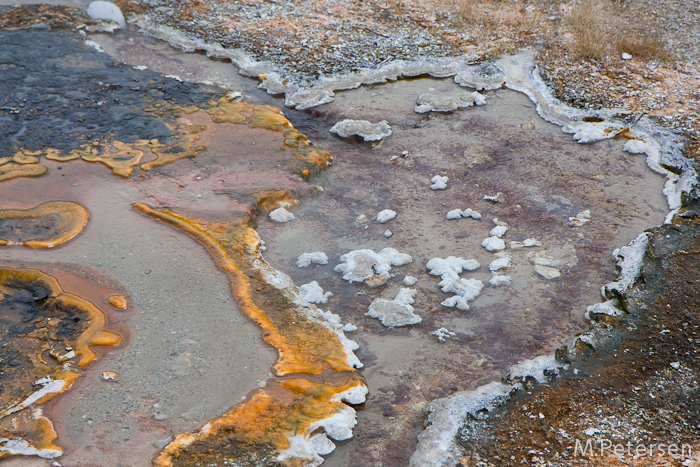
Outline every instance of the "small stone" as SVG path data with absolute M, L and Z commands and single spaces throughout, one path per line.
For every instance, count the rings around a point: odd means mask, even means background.
M 126 22 L 122 13 L 118 6 L 111 2 L 99 0 L 100 1 L 94 1 L 90 3 L 87 9 L 87 14 L 93 19 L 110 20 L 116 22 L 123 28 L 126 26 Z
M 496 203 L 500 203 L 505 202 L 505 197 L 503 193 L 499 192 L 497 192 L 497 194 L 493 196 L 489 196 L 485 195 L 482 199 Z
M 630 54 L 626 53 L 622 53 L 621 58 L 624 60 L 629 60 L 633 58 Z
M 388 238 L 392 236 L 393 234 L 390 230 L 386 229 L 384 233 L 384 237 Z
M 116 372 L 110 371 L 104 371 L 106 372 L 102 372 L 101 378 L 105 381 L 112 382 L 116 382 L 118 378 L 118 374 Z
M 281 208 L 276 209 L 269 213 L 269 217 L 274 221 L 280 223 L 285 223 L 295 219 L 295 216 L 283 207 L 279 207 Z

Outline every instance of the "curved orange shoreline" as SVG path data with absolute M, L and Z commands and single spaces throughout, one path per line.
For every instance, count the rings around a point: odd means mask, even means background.
M 4 237 L 0 230 L 0 246 L 11 245 L 21 245 L 33 248 L 53 248 L 66 242 L 80 233 L 87 223 L 89 216 L 88 212 L 84 207 L 77 203 L 62 201 L 54 201 L 44 203 L 34 208 L 23 210 L 0 210 L 0 229 L 4 221 L 17 221 L 21 223 L 31 223 L 54 216 L 59 218 L 50 234 L 43 233 L 35 238 L 21 238 L 21 233 L 15 241 Z

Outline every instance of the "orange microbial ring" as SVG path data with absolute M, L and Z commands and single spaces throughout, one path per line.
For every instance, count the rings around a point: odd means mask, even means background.
M 86 209 L 77 203 L 61 201 L 46 202 L 29 210 L 0 210 L 0 246 L 7 245 L 21 245 L 33 248 L 53 248 L 71 239 L 81 232 L 87 223 L 89 215 Z
M 48 169 L 44 166 L 37 164 L 20 164 L 9 162 L 4 164 L 0 165 L 0 182 L 14 178 L 21 177 L 37 177 L 46 173 Z
M 348 439 L 355 422 L 355 411 L 342 401 L 360 403 L 367 391 L 364 380 L 352 366 L 339 335 L 313 314 L 312 306 L 297 300 L 292 282 L 266 264 L 259 253 L 260 239 L 246 220 L 223 224 L 188 218 L 171 211 L 154 209 L 141 203 L 133 205 L 139 211 L 169 224 L 190 235 L 206 247 L 221 269 L 229 275 L 233 291 L 242 310 L 262 328 L 264 339 L 278 350 L 279 358 L 274 367 L 277 375 L 303 374 L 318 376 L 268 382 L 267 388 L 256 391 L 248 401 L 238 405 L 220 417 L 204 425 L 200 430 L 180 435 L 154 460 L 154 465 L 161 467 L 227 464 L 243 457 L 255 456 L 256 465 L 304 465 L 309 458 L 320 459 L 312 448 L 299 450 L 299 446 L 323 444 L 332 450 L 332 444 L 320 430 L 324 430 L 335 439 Z M 283 196 L 283 192 L 271 193 L 272 197 Z

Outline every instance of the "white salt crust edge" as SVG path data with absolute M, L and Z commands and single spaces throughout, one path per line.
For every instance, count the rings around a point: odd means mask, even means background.
M 300 85 L 300 77 L 283 75 L 277 66 L 269 61 L 257 61 L 240 49 L 226 49 L 218 43 L 207 43 L 184 32 L 170 27 L 156 24 L 146 15 L 141 15 L 132 20 L 148 35 L 168 42 L 186 52 L 203 51 L 209 56 L 219 59 L 230 59 L 242 75 L 252 77 L 265 76 L 259 86 L 270 94 L 285 94 L 285 106 L 301 110 L 332 102 L 335 91 L 354 89 L 362 85 L 378 84 L 396 80 L 402 77 L 413 77 L 426 74 L 434 78 L 453 78 L 458 85 L 479 90 L 489 90 L 504 87 L 526 94 L 536 106 L 537 113 L 546 121 L 561 126 L 564 132 L 573 134 L 574 140 L 584 143 L 610 138 L 616 135 L 614 131 L 606 134 L 603 130 L 610 128 L 622 129 L 625 125 L 614 117 L 616 110 L 597 110 L 596 116 L 604 118 L 605 122 L 582 122 L 583 117 L 590 116 L 591 112 L 573 108 L 558 101 L 544 82 L 533 64 L 534 49 L 526 49 L 518 54 L 505 56 L 491 63 L 502 72 L 491 76 L 478 75 L 482 65 L 469 65 L 478 56 L 470 55 L 430 59 L 422 57 L 411 60 L 397 60 L 388 62 L 377 68 L 364 68 L 355 72 L 321 76 L 307 86 Z M 680 143 L 672 139 L 671 135 L 663 135 L 647 121 L 641 119 L 630 132 L 645 144 L 627 144 L 625 149 L 633 153 L 643 153 L 647 155 L 647 162 L 652 169 L 666 176 L 668 181 L 664 191 L 673 215 L 680 204 L 680 193 L 697 185 L 697 173 L 682 156 Z M 683 168 L 682 176 L 678 176 L 662 167 L 661 164 Z M 670 222 L 671 214 L 665 221 Z
M 279 454 L 278 459 L 282 461 L 293 457 L 307 459 L 306 466 L 319 466 L 323 461 L 322 455 L 327 455 L 336 448 L 330 439 L 341 440 L 352 438 L 352 429 L 357 423 L 355 410 L 348 406 L 330 417 L 313 423 L 304 434 L 290 433 L 289 438 L 290 447 Z M 250 266 L 261 272 L 267 283 L 289 295 L 297 311 L 313 322 L 320 324 L 335 334 L 343 347 L 346 355 L 346 365 L 360 369 L 364 366 L 353 352 L 360 347 L 357 343 L 347 338 L 343 330 L 349 327 L 342 324 L 339 316 L 329 311 L 325 312 L 303 299 L 304 292 L 297 287 L 289 276 L 275 269 L 266 262 L 259 249 L 251 252 Z M 356 404 L 364 402 L 368 389 L 362 382 L 357 385 L 335 396 L 333 400 Z M 192 434 L 184 434 L 175 439 L 169 446 L 177 446 L 186 447 L 192 444 L 197 437 Z M 205 434 L 209 429 L 209 424 L 205 424 L 198 432 Z M 324 432 L 311 434 L 319 428 L 323 428 Z M 257 232 L 256 237 L 262 242 Z
M 404 77 L 412 77 L 427 74 L 435 78 L 445 78 L 456 75 L 455 80 L 459 85 L 478 89 L 496 89 L 503 84 L 509 89 L 524 93 L 536 106 L 537 113 L 546 121 L 561 126 L 564 132 L 573 133 L 575 140 L 583 143 L 604 139 L 609 136 L 600 132 L 600 124 L 581 121 L 591 113 L 565 105 L 555 98 L 532 63 L 534 49 L 528 49 L 515 55 L 503 57 L 493 63 L 504 71 L 503 83 L 485 82 L 480 84 L 469 71 L 478 68 L 468 65 L 473 56 L 437 59 L 399 60 L 387 63 L 375 69 L 365 69 L 352 73 L 321 77 L 310 87 L 301 87 L 292 80 L 286 85 L 281 84 L 290 77 L 282 77 L 271 62 L 258 62 L 239 50 L 226 50 L 219 44 L 211 44 L 189 37 L 180 31 L 151 23 L 147 15 L 141 17 L 139 26 L 147 35 L 164 40 L 189 52 L 200 50 L 215 58 L 228 58 L 240 69 L 240 73 L 247 76 L 266 75 L 259 87 L 271 94 L 285 94 L 285 105 L 299 109 L 309 108 L 332 101 L 336 90 L 354 89 L 364 84 L 378 84 Z M 648 167 L 668 178 L 663 191 L 671 210 L 663 223 L 670 223 L 681 204 L 681 195 L 698 185 L 698 174 L 682 155 L 682 146 L 673 135 L 665 134 L 643 117 L 630 132 L 641 143 L 628 142 L 623 149 L 634 154 L 646 154 Z M 462 421 L 431 415 L 432 425 L 419 438 L 419 445 L 410 462 L 410 466 L 454 466 L 457 460 L 454 439 Z M 615 254 L 620 268 L 620 279 L 605 286 L 603 292 L 627 290 L 637 278 L 648 239 L 646 234 L 641 234 L 629 246 L 618 249 Z M 501 383 L 492 383 L 469 393 L 468 402 L 462 402 L 461 406 L 470 407 L 489 405 L 499 398 L 505 398 L 513 388 Z M 607 128 L 623 128 L 623 124 L 614 120 L 615 110 L 600 110 L 596 115 L 607 119 Z M 587 333 L 576 339 L 589 343 L 595 341 L 593 334 Z M 458 393 L 440 401 L 452 400 L 456 405 L 464 393 Z M 663 168 L 662 164 L 681 169 L 680 176 Z M 437 448 L 431 451 L 425 447 L 432 444 Z M 442 444 L 436 437 L 449 440 Z M 460 79 L 460 72 L 468 79 Z
M 0 438 L 0 452 L 7 452 L 12 455 L 35 456 L 46 459 L 54 459 L 62 455 L 62 451 L 54 449 L 38 449 L 22 439 L 18 439 Z
M 62 391 L 66 383 L 66 381 L 60 379 L 56 380 L 49 377 L 38 379 L 34 384 L 36 386 L 41 386 L 41 388 L 28 396 L 23 400 L 9 406 L 0 413 L 0 418 L 16 412 L 28 407 L 49 394 L 54 394 Z
M 462 456 L 463 448 L 455 442 L 459 430 L 463 425 L 468 413 L 477 418 L 477 412 L 490 411 L 507 401 L 512 392 L 524 389 L 521 382 L 527 378 L 532 378 L 540 382 L 547 382 L 550 378 L 544 373 L 548 370 L 555 372 L 565 365 L 556 361 L 553 356 L 542 356 L 531 360 L 522 361 L 512 366 L 505 383 L 493 382 L 480 387 L 473 391 L 460 391 L 450 396 L 432 401 L 426 405 L 429 426 L 418 437 L 419 443 L 409 462 L 409 467 L 454 467 Z

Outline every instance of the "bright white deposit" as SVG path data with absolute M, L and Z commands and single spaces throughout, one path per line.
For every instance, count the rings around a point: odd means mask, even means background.
M 495 251 L 502 250 L 506 248 L 505 243 L 500 237 L 492 236 L 482 241 L 481 246 L 485 248 L 488 251 Z
M 396 327 L 416 324 L 422 321 L 422 318 L 414 313 L 414 308 L 411 306 L 414 302 L 414 298 L 417 293 L 416 289 L 402 288 L 397 294 L 393 300 L 375 299 L 370 305 L 366 316 L 379 319 L 384 326 L 391 327 Z
M 378 141 L 391 135 L 392 133 L 391 127 L 388 125 L 387 121 L 383 120 L 375 124 L 365 120 L 356 120 L 346 119 L 335 124 L 330 130 L 330 132 L 342 137 L 345 138 L 355 135 L 359 136 L 366 141 Z
M 466 260 L 462 258 L 450 256 L 446 258 L 434 258 L 427 262 L 426 266 L 430 271 L 430 275 L 439 275 L 442 279 L 438 285 L 444 293 L 453 293 L 454 295 L 444 300 L 441 304 L 447 307 L 456 307 L 461 310 L 469 310 L 468 301 L 477 297 L 480 293 L 484 286 L 480 280 L 459 278 L 459 274 L 466 270 L 477 270 L 481 265 L 474 259 Z
M 274 210 L 269 213 L 269 217 L 276 222 L 280 223 L 284 223 L 295 219 L 295 216 L 291 212 L 287 211 L 283 206 Z
M 447 183 L 449 179 L 447 176 L 445 176 L 435 175 L 431 180 L 432 184 L 430 188 L 433 190 L 445 190 L 447 187 Z
M 389 209 L 386 209 L 379 212 L 376 217 L 376 221 L 382 224 L 387 222 L 390 220 L 394 219 L 397 215 L 398 214 L 394 211 Z
M 297 257 L 297 267 L 301 268 L 306 267 L 313 263 L 323 265 L 328 264 L 328 258 L 326 254 L 322 252 L 314 252 L 310 253 L 304 253 Z
M 410 255 L 399 253 L 396 249 L 390 248 L 385 248 L 377 253 L 369 249 L 355 250 L 341 256 L 340 259 L 341 263 L 334 268 L 334 271 L 343 273 L 342 279 L 352 282 L 361 282 L 376 275 L 389 275 L 392 266 L 401 266 L 413 261 Z
M 318 285 L 317 281 L 313 281 L 307 284 L 304 284 L 299 287 L 303 294 L 303 299 L 311 303 L 320 303 L 324 304 L 327 303 L 329 297 L 333 295 L 331 292 L 326 292 Z

